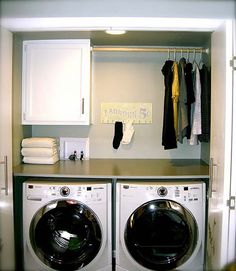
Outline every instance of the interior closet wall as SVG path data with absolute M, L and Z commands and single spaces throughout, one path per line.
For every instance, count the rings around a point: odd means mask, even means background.
M 92 118 L 92 123 L 90 127 L 63 127 L 33 126 L 32 131 L 32 136 L 66 136 L 79 137 L 88 136 L 90 139 L 90 157 L 93 158 L 196 158 L 200 158 L 201 146 L 190 146 L 185 142 L 183 145 L 179 144 L 177 149 L 167 151 L 161 146 L 164 98 L 164 90 L 163 77 L 161 70 L 167 57 L 167 53 L 143 53 L 97 52 L 93 53 L 92 66 L 92 102 L 91 106 Z M 105 102 L 135 103 L 142 102 L 152 103 L 153 107 L 153 124 L 134 124 L 135 133 L 131 144 L 127 145 L 121 145 L 117 151 L 112 148 L 112 141 L 114 133 L 114 124 L 100 124 L 100 105 Z
M 14 164 L 20 163 L 20 141 L 23 137 L 32 136 L 75 137 L 89 137 L 90 141 L 90 158 L 152 158 L 159 159 L 163 158 L 178 159 L 201 159 L 203 154 L 207 162 L 209 155 L 209 144 L 200 144 L 197 146 L 189 146 L 185 140 L 184 144 L 179 144 L 177 149 L 169 150 L 165 150 L 161 144 L 162 138 L 162 129 L 164 105 L 164 78 L 161 72 L 163 66 L 168 57 L 168 52 L 92 52 L 92 59 L 91 84 L 91 126 L 53 126 L 43 125 L 23 126 L 20 124 L 21 100 L 21 64 L 22 40 L 30 38 L 30 33 L 26 37 L 16 33 L 14 41 L 14 76 L 13 80 L 15 121 L 14 119 Z M 114 150 L 112 146 L 112 142 L 114 134 L 114 124 L 101 124 L 100 117 L 100 111 L 101 103 L 108 102 L 135 103 L 144 102 L 152 103 L 153 111 L 153 120 L 152 124 L 134 124 L 135 133 L 130 145 L 120 145 L 119 150 Z M 180 59 L 181 53 L 176 53 L 176 60 Z M 196 61 L 199 61 L 200 54 L 196 52 Z M 189 56 L 190 61 L 194 60 L 191 52 Z M 174 54 L 170 53 L 170 58 L 174 59 Z M 31 37 L 36 38 L 36 33 Z M 184 53 L 183 56 L 188 57 Z

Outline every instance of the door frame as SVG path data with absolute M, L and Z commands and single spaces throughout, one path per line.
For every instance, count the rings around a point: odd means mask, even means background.
M 47 18 L 1 18 L 1 24 L 2 26 L 12 32 L 33 31 L 77 31 L 109 30 L 117 30 L 124 29 L 128 31 L 135 30 L 144 31 L 212 31 L 216 30 L 225 20 L 219 19 L 210 19 L 188 18 L 175 18 L 141 17 L 70 17 L 53 17 Z
M 54 17 L 48 18 L 0 18 L 0 25 L 8 31 L 10 32 L 31 31 L 37 32 L 38 31 L 73 31 L 94 30 L 121 29 L 137 31 L 190 31 L 195 32 L 199 31 L 212 32 L 216 31 L 222 24 L 232 24 L 233 20 L 231 19 L 217 19 L 185 18 L 169 18 L 147 17 L 85 17 L 81 18 L 75 17 L 64 18 Z M 224 181 L 227 181 L 226 187 L 230 187 L 229 173 L 225 173 L 224 177 Z M 226 264 L 230 259 L 224 257 L 221 262 Z M 227 140 L 231 141 L 231 134 Z M 231 91 L 228 95 L 232 95 Z M 227 34 L 232 35 L 232 32 Z M 228 154 L 231 158 L 231 154 Z M 232 120 L 227 120 L 227 122 Z M 226 167 L 227 170 L 230 169 Z

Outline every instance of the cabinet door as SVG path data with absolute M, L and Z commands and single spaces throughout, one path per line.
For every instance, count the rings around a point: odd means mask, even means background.
M 233 119 L 232 124 L 233 122 L 232 141 L 232 157 L 231 164 L 233 165 L 231 169 L 232 170 L 231 174 L 230 195 L 230 203 L 231 207 L 229 213 L 229 231 L 228 258 L 229 262 L 235 261 L 236 253 L 236 209 L 235 205 L 236 193 L 236 168 L 235 168 L 234 164 L 236 160 L 236 94 L 236 41 L 236 19 L 234 19 L 233 28 L 233 61 L 232 65 L 233 65 L 232 69 L 233 77 L 233 97 L 232 101 L 233 105 Z
M 3 28 L 0 28 L 0 270 L 15 270 L 14 265 L 14 241 L 13 218 L 13 204 L 12 181 L 12 109 L 12 33 Z
M 211 72 L 212 76 L 211 85 L 211 106 L 212 110 L 211 123 L 211 162 L 212 160 L 211 168 L 212 194 L 209 199 L 207 249 L 207 270 L 221 270 L 230 259 L 228 258 L 229 254 L 229 224 L 230 210 L 228 203 L 230 192 L 231 169 L 232 125 L 232 102 L 233 98 L 232 85 L 232 69 L 230 66 L 230 61 L 232 57 L 232 21 L 225 21 L 217 30 L 212 33 L 211 46 Z
M 23 41 L 23 65 L 22 96 L 23 100 L 22 105 L 22 124 L 60 124 L 67 125 L 89 124 L 89 105 L 90 73 L 90 40 L 49 40 Z

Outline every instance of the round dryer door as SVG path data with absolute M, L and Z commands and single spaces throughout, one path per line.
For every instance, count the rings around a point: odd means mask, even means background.
M 198 238 L 198 230 L 196 220 L 189 211 L 178 203 L 174 201 L 161 199 L 147 202 L 135 210 L 129 218 L 126 224 L 124 236 L 125 242 L 127 249 L 134 260 L 144 267 L 153 270 L 170 270 L 179 266 L 188 260 L 191 256 L 196 246 Z
M 73 200 L 62 200 L 60 201 L 54 201 L 41 208 L 35 215 L 30 226 L 30 238 L 31 244 L 35 253 L 42 262 L 51 268 L 57 270 L 77 270 L 89 264 L 96 256 L 100 250 L 102 239 L 101 227 L 97 217 L 93 211 L 85 205 Z

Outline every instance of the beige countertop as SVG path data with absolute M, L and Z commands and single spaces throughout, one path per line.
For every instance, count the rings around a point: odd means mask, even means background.
M 195 159 L 117 159 L 89 159 L 91 160 L 78 161 L 60 161 L 53 165 L 42 165 L 22 164 L 14 168 L 13 171 L 14 176 L 50 177 L 86 178 L 136 178 L 140 179 L 144 178 L 148 179 L 159 178 L 166 179 L 173 178 L 209 178 L 209 166 L 201 160 Z

